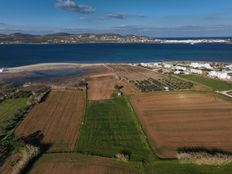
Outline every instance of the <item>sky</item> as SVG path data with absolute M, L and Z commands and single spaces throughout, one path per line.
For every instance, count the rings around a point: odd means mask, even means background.
M 0 0 L 0 34 L 16 33 L 17 32 L 33 34 L 47 34 L 60 32 L 75 33 L 111 33 L 128 34 L 145 35 L 155 37 L 201 37 L 232 36 L 232 0 Z

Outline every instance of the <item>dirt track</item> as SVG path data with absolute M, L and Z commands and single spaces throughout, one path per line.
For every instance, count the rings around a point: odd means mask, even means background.
M 74 149 L 75 145 L 78 135 L 78 131 L 80 127 L 83 116 L 84 104 L 83 93 L 76 91 L 67 90 L 65 91 L 52 91 L 49 95 L 45 102 L 42 103 L 35 106 L 23 122 L 19 126 L 16 130 L 16 136 L 20 137 L 21 136 L 28 136 L 34 133 L 39 131 L 42 135 L 42 143 L 48 144 L 52 145 L 49 151 L 55 152 L 60 151 L 70 151 Z
M 232 102 L 224 100 L 215 95 L 209 94 L 185 93 L 149 93 L 145 94 L 140 94 L 131 98 L 131 102 L 139 118 L 151 144 L 153 148 L 161 158 L 176 158 L 176 149 L 184 147 L 193 147 L 216 148 L 226 151 L 232 152 Z

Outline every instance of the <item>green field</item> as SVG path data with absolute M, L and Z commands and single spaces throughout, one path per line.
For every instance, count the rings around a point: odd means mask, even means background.
M 10 99 L 6 100 L 1 103 L 0 104 L 0 124 L 7 120 L 11 118 L 11 115 L 12 117 L 14 113 L 15 113 L 21 108 L 25 107 L 27 104 L 27 98 L 19 98 L 15 99 Z
M 111 100 L 99 102 L 89 102 L 87 105 L 84 123 L 80 131 L 80 136 L 78 140 L 77 147 L 77 151 L 84 153 L 97 155 L 109 157 L 113 157 L 119 153 L 125 154 L 129 154 L 131 158 L 129 159 L 136 161 L 145 161 L 153 157 L 153 154 L 150 149 L 148 145 L 142 130 L 131 107 L 128 102 L 126 96 L 121 98 L 116 98 Z
M 215 91 L 218 90 L 218 91 L 231 90 L 232 88 L 232 83 L 229 83 L 221 80 L 211 79 L 209 78 L 196 75 L 181 75 L 180 77 L 194 82 L 202 84 L 209 87 L 213 90 Z
M 85 174 L 143 174 L 140 163 L 131 163 L 123 162 L 118 160 L 107 158 L 95 156 L 89 156 L 76 153 L 49 153 L 51 154 L 46 154 L 42 155 L 32 168 L 29 173 L 30 174 L 37 174 L 42 173 L 46 174 L 59 173 L 67 173 L 72 174 L 76 173 Z
M 228 174 L 232 173 L 232 164 L 230 164 L 222 166 L 214 166 L 202 165 L 186 164 L 182 164 L 175 160 L 171 161 L 158 161 L 154 162 L 147 167 L 146 169 L 146 173 L 149 174 Z

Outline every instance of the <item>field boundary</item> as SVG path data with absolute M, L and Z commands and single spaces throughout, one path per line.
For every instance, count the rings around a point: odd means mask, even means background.
M 135 120 L 140 131 L 142 131 L 142 135 L 143 135 L 146 142 L 145 142 L 147 146 L 147 147 L 153 154 L 157 161 L 157 159 L 162 159 L 155 153 L 157 152 L 154 152 L 150 143 L 148 140 L 147 136 L 141 123 L 133 107 L 130 102 L 130 98 L 132 95 L 130 96 L 126 96 L 126 98 L 127 102 L 130 107 L 130 108 L 132 111 L 135 118 Z

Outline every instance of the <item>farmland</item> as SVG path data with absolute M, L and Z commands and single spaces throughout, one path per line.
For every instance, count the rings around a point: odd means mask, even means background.
M 195 148 L 193 147 L 216 148 L 231 152 L 232 150 L 232 141 L 230 138 L 232 135 L 232 103 L 219 97 L 218 95 L 209 93 L 173 92 L 166 93 L 162 92 L 155 92 L 157 93 L 144 94 L 140 94 L 131 97 L 131 102 L 135 110 L 148 137 L 150 143 L 156 153 L 162 158 L 176 158 L 176 150 L 179 148 L 188 147 Z
M 194 164 L 193 157 L 188 161 L 180 157 L 180 152 L 203 149 L 208 151 L 217 149 L 223 151 L 226 155 L 232 152 L 232 100 L 210 89 L 217 89 L 225 86 L 206 84 L 187 79 L 180 76 L 169 75 L 143 68 L 129 65 L 94 65 L 93 70 L 88 66 L 88 71 L 80 76 L 63 77 L 48 83 L 50 93 L 34 104 L 23 114 L 16 130 L 12 132 L 12 139 L 19 140 L 19 144 L 23 146 L 29 143 L 40 148 L 42 154 L 33 159 L 32 165 L 28 165 L 25 173 L 34 174 L 45 173 L 54 173 L 61 174 L 68 173 L 93 174 L 97 173 L 106 174 L 203 174 L 225 174 L 232 173 L 232 164 L 216 166 Z M 0 123 L 8 118 L 27 103 L 26 98 L 12 99 L 0 102 Z M 20 160 L 19 145 L 17 148 L 0 168 L 6 171 L 13 169 Z M 23 91 L 37 91 L 36 86 L 26 86 L 19 88 Z M 119 90 L 121 95 L 116 95 Z M 22 136 L 26 138 L 17 139 Z
M 10 119 L 11 115 L 12 117 L 14 113 L 15 113 L 21 108 L 25 107 L 27 104 L 27 98 L 17 98 L 13 99 L 8 99 L 4 101 L 1 103 L 0 104 L 0 124 L 9 119 Z
M 116 79 L 114 75 L 115 74 L 99 74 L 101 75 L 89 76 L 91 77 L 87 78 L 88 88 L 88 99 L 91 100 L 99 100 L 110 99 L 115 89 L 114 88 L 114 87 L 116 83 Z
M 50 173 L 61 174 L 65 173 L 72 174 L 98 174 L 96 173 L 103 174 L 142 174 L 141 170 L 139 169 L 139 165 L 128 163 L 118 161 L 101 157 L 91 156 L 87 156 L 79 154 L 45 154 L 36 162 L 29 174 L 52 174 Z
M 16 130 L 16 136 L 20 137 L 25 135 L 26 137 L 38 132 L 43 136 L 42 143 L 51 145 L 50 151 L 54 152 L 59 151 L 71 151 L 74 149 L 75 145 L 78 135 L 78 131 L 81 125 L 82 117 L 83 117 L 84 103 L 83 95 L 81 92 L 68 90 L 63 91 L 59 91 L 53 90 L 49 95 L 45 102 L 43 102 L 35 106 L 23 122 L 19 126 Z
M 139 80 L 133 81 L 135 80 L 130 80 L 130 83 L 134 84 L 141 92 L 161 91 L 166 89 L 165 88 L 169 89 L 167 90 L 177 90 L 186 89 L 190 89 L 194 86 L 193 85 L 191 82 L 187 82 L 171 76 L 164 76 L 161 78 L 156 79 L 150 78 L 145 80 L 137 81 Z
M 217 166 L 201 165 L 187 164 L 183 164 L 179 162 L 176 160 L 167 160 L 163 161 L 157 161 L 153 162 L 148 166 L 146 168 L 146 173 L 149 174 L 227 174 L 232 173 L 232 164 L 230 164 L 223 166 Z
M 123 79 L 128 80 L 126 81 L 133 80 L 142 80 L 150 78 L 159 78 L 160 76 L 160 74 L 150 70 L 144 69 L 146 68 L 139 67 L 128 65 L 109 65 L 109 66 L 117 75 Z
M 217 90 L 221 91 L 230 90 L 232 89 L 232 83 L 227 82 L 220 80 L 215 79 L 211 79 L 209 78 L 196 75 L 182 75 L 179 77 L 181 77 L 188 80 L 198 83 L 202 84 L 209 87 L 213 90 L 215 91 Z
M 113 157 L 117 154 L 124 154 L 129 155 L 131 160 L 137 160 L 139 161 L 146 160 L 151 157 L 152 153 L 149 149 L 146 140 L 140 127 L 137 122 L 135 115 L 125 97 L 120 98 L 116 98 L 112 100 L 97 102 L 89 102 L 87 106 L 85 118 L 84 123 L 80 132 L 80 137 L 78 142 L 77 151 L 79 152 L 109 157 Z
M 193 83 L 177 78 L 173 76 L 160 74 L 160 73 L 149 70 L 141 67 L 137 67 L 128 65 L 111 65 L 110 67 L 117 73 L 120 78 L 126 81 L 138 89 L 139 91 L 144 92 L 158 91 L 162 91 L 166 89 L 171 90 L 175 90 L 190 89 L 193 87 Z

